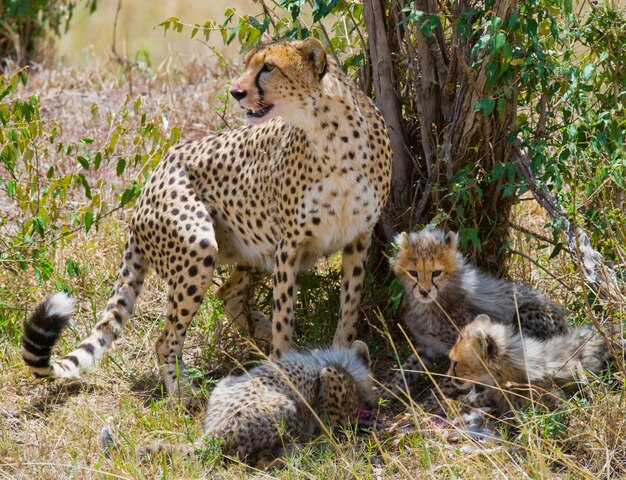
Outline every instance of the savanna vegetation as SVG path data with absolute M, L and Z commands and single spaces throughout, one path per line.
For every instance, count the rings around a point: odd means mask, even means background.
M 430 223 L 459 230 L 466 254 L 481 267 L 535 287 L 568 308 L 573 324 L 590 324 L 606 336 L 624 337 L 626 310 L 626 106 L 626 8 L 622 2 L 574 3 L 567 0 L 414 1 L 396 0 L 259 0 L 245 13 L 226 7 L 222 18 L 196 20 L 181 16 L 156 20 L 163 34 L 208 42 L 210 55 L 181 63 L 148 61 L 150 52 L 124 56 L 120 48 L 107 60 L 94 58 L 88 66 L 74 67 L 55 62 L 52 40 L 72 28 L 72 13 L 83 8 L 98 10 L 96 2 L 3 0 L 0 23 L 0 256 L 0 376 L 4 390 L 0 403 L 0 477 L 5 478 L 234 478 L 270 475 L 221 460 L 216 449 L 207 447 L 198 457 L 159 457 L 139 463 L 132 453 L 138 446 L 158 440 L 189 443 L 201 435 L 200 415 L 167 406 L 152 355 L 166 303 L 165 289 L 157 277 L 150 276 L 124 336 L 97 367 L 80 380 L 50 383 L 29 377 L 19 355 L 20 326 L 35 303 L 48 293 L 62 289 L 78 299 L 76 320 L 59 345 L 59 353 L 71 349 L 94 324 L 112 286 L 132 206 L 148 176 L 171 144 L 214 130 L 232 128 L 241 123 L 235 103 L 227 96 L 228 84 L 240 67 L 239 58 L 223 50 L 222 45 L 251 46 L 265 34 L 290 38 L 319 37 L 355 82 L 378 103 L 388 123 L 394 149 L 393 194 L 376 232 L 361 311 L 362 333 L 374 355 L 374 371 L 383 379 L 409 349 L 401 328 L 401 291 L 386 268 L 394 233 Z M 626 475 L 626 397 L 623 362 L 618 362 L 612 379 L 593 379 L 578 395 L 552 412 L 531 404 L 510 424 L 499 425 L 500 440 L 480 444 L 435 422 L 423 412 L 420 403 L 381 405 L 377 429 L 319 439 L 298 449 L 273 475 L 283 478 L 485 478 L 619 478 Z M 219 303 L 208 296 L 190 328 L 185 350 L 190 370 L 207 396 L 216 379 L 257 359 L 245 335 L 226 324 Z M 321 345 L 331 340 L 339 304 L 337 258 L 320 260 L 317 271 L 301 275 L 296 336 L 301 345 Z M 123 449 L 104 453 L 100 443 L 100 430 L 109 425 Z M 271 294 L 267 281 L 259 279 L 257 302 L 268 310 Z M 413 392 L 418 399 L 430 385 L 425 382 Z

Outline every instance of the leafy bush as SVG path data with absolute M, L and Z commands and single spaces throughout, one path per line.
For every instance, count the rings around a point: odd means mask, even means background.
M 25 65 L 37 55 L 39 48 L 49 32 L 58 36 L 67 31 L 75 8 L 78 2 L 74 0 L 2 0 L 2 7 L 0 11 L 0 58 L 4 59 L 11 58 L 21 65 Z M 97 0 L 83 0 L 86 6 L 91 13 L 96 9 Z
M 64 126 L 59 122 L 43 123 L 40 114 L 40 103 L 37 96 L 20 97 L 19 84 L 27 81 L 26 71 L 22 70 L 12 76 L 0 75 L 0 186 L 3 214 L 0 218 L 0 268 L 18 271 L 32 270 L 37 280 L 48 280 L 54 268 L 49 250 L 54 248 L 60 240 L 67 239 L 78 230 L 96 228 L 101 220 L 130 203 L 140 194 L 142 184 L 168 147 L 180 139 L 179 127 L 173 127 L 168 135 L 163 131 L 163 115 L 148 116 L 143 110 L 141 97 L 131 101 L 129 95 L 116 114 L 107 116 L 109 134 L 105 144 L 97 146 L 91 138 L 85 137 L 76 142 L 62 142 Z M 112 184 L 97 176 L 98 170 L 113 167 L 120 182 Z M 123 175 L 128 166 L 142 172 L 139 177 L 131 181 L 124 179 Z M 68 258 L 64 266 L 70 276 L 78 272 L 78 264 Z M 93 104 L 91 108 L 92 115 L 99 116 L 99 105 Z M 127 156 L 120 155 L 130 145 L 131 154 Z

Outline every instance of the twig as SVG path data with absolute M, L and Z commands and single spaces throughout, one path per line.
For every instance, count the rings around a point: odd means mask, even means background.
M 513 222 L 509 222 L 510 227 L 521 232 L 532 236 L 545 243 L 555 246 L 557 245 L 553 240 L 548 237 L 544 235 L 527 228 L 519 224 Z M 562 245 L 563 250 L 570 254 L 573 253 L 568 246 Z
M 270 24 L 271 22 L 274 32 L 276 29 L 276 24 L 274 19 L 272 15 L 272 12 L 266 4 L 264 0 L 258 0 L 261 5 L 263 12 L 264 16 L 268 17 L 270 20 Z
M 566 284 L 555 275 L 542 265 L 538 262 L 525 253 L 515 250 L 510 250 L 511 253 L 522 257 L 529 261 L 542 270 L 552 278 L 555 280 L 568 291 L 573 293 L 571 287 Z

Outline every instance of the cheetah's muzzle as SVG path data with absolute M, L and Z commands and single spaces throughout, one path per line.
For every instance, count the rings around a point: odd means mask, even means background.
M 255 111 L 247 110 L 246 116 L 256 118 L 261 118 L 265 116 L 274 106 L 275 105 L 267 105 L 258 110 Z

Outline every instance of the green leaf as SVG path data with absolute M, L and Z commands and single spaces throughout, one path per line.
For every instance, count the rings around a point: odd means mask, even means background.
M 436 15 L 429 15 L 423 22 L 420 26 L 420 29 L 424 35 L 428 38 L 432 37 L 440 24 L 439 17 Z
M 495 36 L 494 38 L 493 45 L 494 53 L 497 53 L 508 43 L 506 37 L 502 32 L 498 32 Z
M 91 200 L 92 196 L 91 189 L 84 175 L 82 173 L 77 175 L 80 183 L 83 187 L 85 191 L 85 194 L 89 200 L 90 198 Z
M 45 238 L 45 221 L 42 217 L 38 216 L 38 217 L 33 218 L 33 225 L 34 229 L 37 233 L 42 239 Z
M 503 97 L 502 97 L 497 100 L 496 109 L 498 113 L 498 114 L 501 118 L 504 114 L 506 108 L 507 102 L 507 100 Z
M 17 185 L 15 180 L 7 180 L 5 183 L 8 197 L 12 199 L 14 198 L 16 189 L 16 185 Z
M 90 168 L 88 160 L 84 157 L 83 156 L 79 156 L 77 157 L 77 161 L 86 171 L 90 171 Z
M 556 257 L 563 249 L 563 244 L 559 242 L 559 243 L 556 244 L 549 257 L 549 261 L 550 260 Z
M 126 161 L 124 158 L 120 158 L 117 163 L 116 168 L 116 172 L 117 176 L 121 176 L 125 169 L 126 165 Z
M 170 141 L 170 145 L 172 145 L 176 143 L 180 140 L 180 136 L 181 134 L 180 129 L 177 125 L 171 129 L 169 143 Z
M 587 63 L 584 67 L 582 76 L 583 80 L 587 81 L 592 77 L 595 70 L 595 66 L 593 64 Z
M 103 157 L 101 152 L 97 152 L 93 164 L 94 162 L 94 170 L 98 170 L 101 164 L 102 160 Z
M 479 240 L 478 234 L 475 228 L 471 227 L 473 228 L 462 228 L 463 236 L 467 239 L 468 239 L 473 243 L 476 248 L 480 249 L 481 245 L 480 238 Z
M 397 26 L 400 26 L 406 23 L 411 23 L 420 21 L 425 14 L 426 13 L 420 10 L 415 10 L 401 20 L 397 23 Z M 410 11 L 410 7 L 405 7 L 408 8 Z
M 89 211 L 88 210 L 85 214 L 84 218 L 85 232 L 89 232 L 93 223 L 94 215 L 93 217 L 93 212 Z
M 485 97 L 480 100 L 474 105 L 474 111 L 479 112 L 477 111 L 482 111 L 485 116 L 489 115 L 493 112 L 496 102 L 495 100 L 489 97 Z

